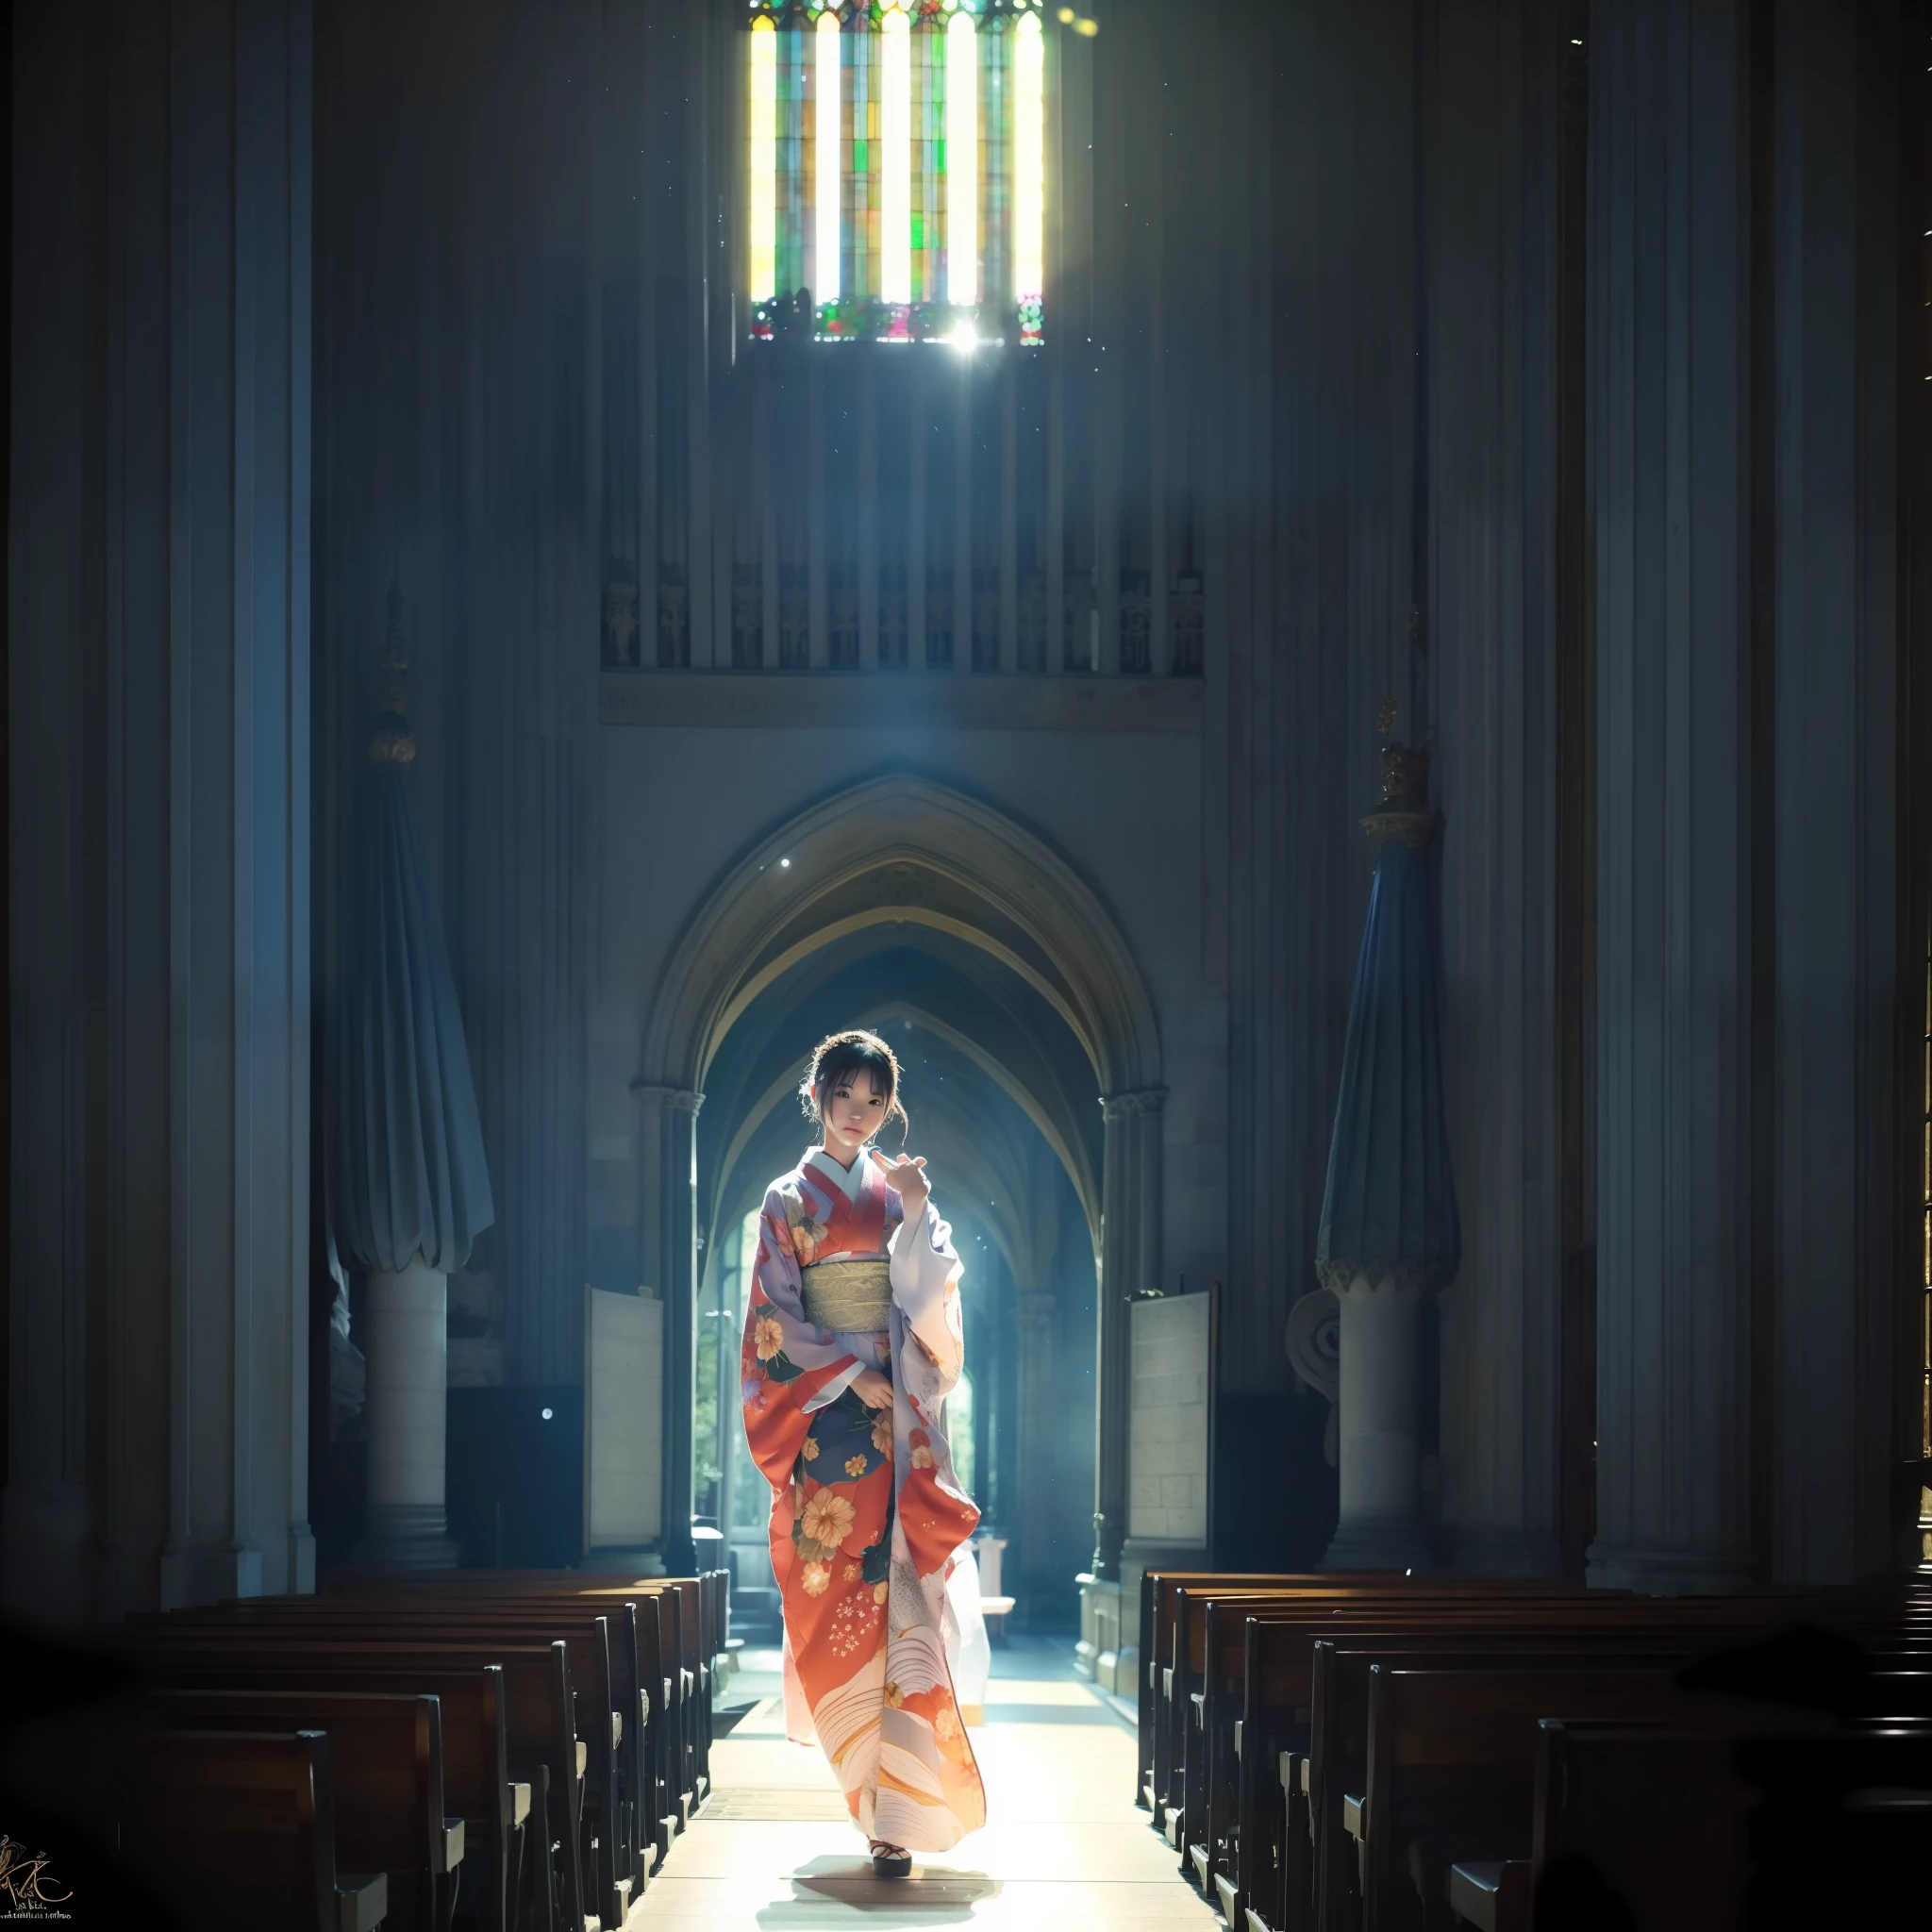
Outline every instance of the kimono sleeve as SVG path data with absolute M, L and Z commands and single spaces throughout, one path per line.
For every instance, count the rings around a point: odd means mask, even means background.
M 963 1268 L 950 1239 L 950 1228 L 927 1199 L 918 1219 L 900 1221 L 890 1240 L 892 1293 L 908 1335 L 916 1339 L 941 1375 L 940 1396 L 950 1391 L 963 1365 L 963 1339 L 958 1286 Z
M 775 1490 L 790 1483 L 812 1411 L 848 1383 L 860 1365 L 850 1352 L 806 1319 L 803 1310 L 800 1275 L 782 1197 L 774 1187 L 765 1200 L 741 1353 L 741 1401 L 748 1443 L 754 1459 Z

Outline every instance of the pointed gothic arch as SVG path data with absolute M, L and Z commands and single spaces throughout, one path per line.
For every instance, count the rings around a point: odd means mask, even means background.
M 1102 1094 L 1141 1091 L 1160 1084 L 1159 1038 L 1144 979 L 1109 909 L 1069 861 L 1018 821 L 965 792 L 913 774 L 889 773 L 836 793 L 778 828 L 745 855 L 713 889 L 675 946 L 651 1004 L 641 1056 L 646 1082 L 697 1092 L 720 1041 L 758 992 L 802 958 L 845 933 L 886 921 L 930 925 L 987 953 L 1015 972 L 1058 1010 L 1090 1058 Z
M 698 1235 L 695 1124 L 708 1071 L 728 1031 L 765 989 L 812 954 L 879 924 L 922 925 L 991 957 L 1028 985 L 1064 1022 L 1092 1068 L 1104 1122 L 1100 1196 L 1100 1298 L 1094 1574 L 1116 1577 L 1125 1518 L 1127 1375 L 1125 1301 L 1161 1279 L 1161 1054 L 1153 1003 L 1129 944 L 1101 896 L 1061 854 L 1009 815 L 961 791 L 909 773 L 888 773 L 834 793 L 783 824 L 747 851 L 712 888 L 674 945 L 646 1014 L 640 1079 L 644 1241 L 667 1311 L 667 1358 L 675 1378 L 692 1358 Z M 691 1558 L 691 1406 L 667 1390 L 665 1558 L 673 1567 Z

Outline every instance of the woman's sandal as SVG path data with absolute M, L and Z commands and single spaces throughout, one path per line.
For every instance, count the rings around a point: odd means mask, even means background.
M 891 1878 L 902 1878 L 909 1876 L 912 1862 L 909 1851 L 878 1840 L 872 1840 L 870 1843 L 875 1875 Z

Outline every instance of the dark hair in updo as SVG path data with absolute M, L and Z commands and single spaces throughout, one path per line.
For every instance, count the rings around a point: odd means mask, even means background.
M 910 1124 L 898 1093 L 899 1065 L 891 1048 L 881 1037 L 865 1029 L 851 1029 L 826 1037 L 815 1050 L 800 1091 L 803 1109 L 815 1125 L 822 1124 L 822 1111 L 816 1095 L 828 1093 L 833 1087 L 861 1072 L 869 1075 L 873 1091 L 886 1101 L 885 1119 L 899 1121 L 903 1139 Z

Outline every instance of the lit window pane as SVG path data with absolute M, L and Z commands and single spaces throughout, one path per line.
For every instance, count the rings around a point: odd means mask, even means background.
M 896 5 L 883 16 L 881 34 L 881 113 L 880 146 L 882 229 L 880 293 L 887 303 L 903 304 L 912 300 L 911 148 L 911 37 L 908 18 Z
M 817 282 L 812 291 L 815 302 L 837 302 L 841 292 L 841 42 L 837 14 L 829 8 L 819 15 L 815 31 L 815 245 Z
M 745 257 L 755 338 L 770 341 L 807 324 L 819 339 L 976 342 L 984 317 L 989 344 L 1011 341 L 1034 346 L 1042 341 L 1047 23 L 1038 0 L 879 0 L 849 8 L 826 0 L 751 0 L 747 61 Z M 810 310 L 793 298 L 809 290 Z
M 775 247 L 775 288 L 789 294 L 805 284 L 807 275 L 806 258 L 809 212 L 808 201 L 810 129 L 806 117 L 809 40 L 801 12 L 788 12 L 778 34 L 776 129 L 778 188 Z
M 947 300 L 954 305 L 970 306 L 978 302 L 978 141 L 977 51 L 974 18 L 963 11 L 953 14 L 947 25 L 946 176 L 947 224 Z
M 1039 16 L 1029 11 L 1018 23 L 1014 64 L 1013 137 L 1014 298 L 1021 303 L 1039 300 L 1043 294 L 1044 194 L 1044 68 L 1043 37 Z
M 763 17 L 752 23 L 750 65 L 749 249 L 749 297 L 755 302 L 769 300 L 775 291 L 776 171 L 776 30 L 772 20 Z

